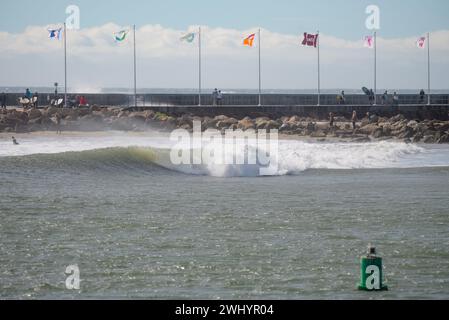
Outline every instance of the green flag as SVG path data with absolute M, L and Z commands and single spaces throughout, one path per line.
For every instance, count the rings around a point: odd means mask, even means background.
M 123 42 L 126 38 L 129 32 L 129 30 L 124 30 L 120 31 L 116 33 L 114 33 L 114 38 L 116 42 Z
M 189 33 L 185 35 L 180 38 L 181 41 L 186 41 L 190 43 L 194 41 L 195 37 L 195 33 Z

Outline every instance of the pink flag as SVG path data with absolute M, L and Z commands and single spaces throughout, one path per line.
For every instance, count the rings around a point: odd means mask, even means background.
M 416 42 L 418 48 L 422 49 L 425 48 L 426 39 L 425 37 L 421 37 L 417 40 L 417 44 Z
M 364 47 L 369 48 L 373 48 L 374 46 L 374 37 L 372 36 L 365 36 L 364 41 Z
M 304 34 L 304 38 L 302 42 L 302 45 L 306 46 L 310 46 L 317 47 L 318 36 L 320 35 L 316 34 L 310 34 L 305 32 Z

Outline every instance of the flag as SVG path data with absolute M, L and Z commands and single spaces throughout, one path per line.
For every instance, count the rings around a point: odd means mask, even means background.
M 320 35 L 316 34 L 311 34 L 304 32 L 304 38 L 302 42 L 302 45 L 306 46 L 310 46 L 317 47 L 318 36 Z
M 195 33 L 189 33 L 185 35 L 180 38 L 181 41 L 185 41 L 191 43 L 194 41 L 195 37 Z
M 62 31 L 62 28 L 58 28 L 60 29 L 48 29 L 49 34 L 49 38 L 52 39 L 60 40 Z
M 244 39 L 243 44 L 243 45 L 252 47 L 253 45 L 254 40 L 255 38 L 255 34 L 251 34 L 251 35 Z
M 124 30 L 114 33 L 114 40 L 117 42 L 123 42 L 126 38 L 129 32 L 129 30 Z
M 374 46 L 374 37 L 370 35 L 371 36 L 365 36 L 364 41 L 364 47 L 369 48 L 373 48 Z
M 423 49 L 425 48 L 426 38 L 427 37 L 421 37 L 417 40 L 416 44 L 418 48 Z

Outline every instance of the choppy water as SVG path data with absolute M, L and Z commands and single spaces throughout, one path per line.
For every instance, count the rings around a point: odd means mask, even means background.
M 279 176 L 255 177 L 243 167 L 220 170 L 208 167 L 175 169 L 167 163 L 161 152 L 166 145 L 165 139 L 114 132 L 106 134 L 20 136 L 20 146 L 13 146 L 9 139 L 0 138 L 0 298 L 170 298 L 228 299 L 240 298 L 261 299 L 404 299 L 408 298 L 449 299 L 449 147 L 383 142 L 365 144 L 282 141 L 280 145 Z M 369 242 L 375 244 L 384 259 L 386 281 L 391 291 L 378 293 L 365 293 L 355 290 L 359 277 L 359 259 Z M 81 290 L 76 292 L 65 289 L 65 267 L 77 263 L 81 273 Z

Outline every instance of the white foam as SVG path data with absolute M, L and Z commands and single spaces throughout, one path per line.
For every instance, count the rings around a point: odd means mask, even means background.
M 359 169 L 449 166 L 449 146 L 407 144 L 398 142 L 344 143 L 340 142 L 324 143 L 316 143 L 292 140 L 280 140 L 279 144 L 278 175 L 291 174 L 296 174 L 309 169 Z M 0 157 L 11 156 L 23 156 L 35 154 L 53 154 L 73 151 L 77 152 L 82 151 L 118 147 L 140 147 L 149 148 L 158 154 L 156 163 L 167 168 L 190 174 L 203 174 L 221 177 L 232 176 L 259 176 L 260 165 L 216 165 L 212 164 L 200 165 L 186 165 L 176 166 L 171 163 L 168 150 L 172 143 L 165 137 L 156 137 L 151 135 L 116 132 L 98 134 L 60 135 L 51 134 L 37 135 L 22 135 L 19 139 L 20 146 L 14 146 L 9 138 L 0 138 Z

